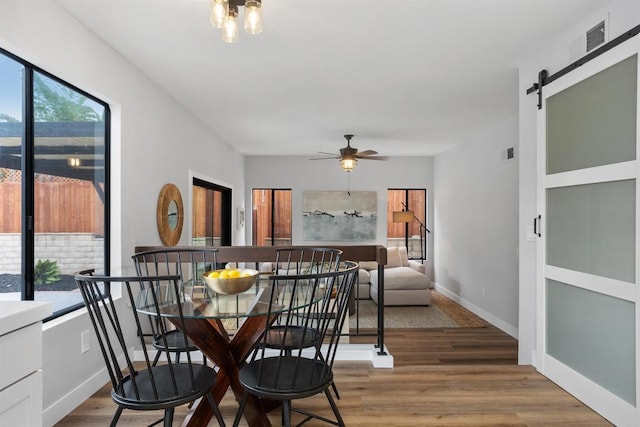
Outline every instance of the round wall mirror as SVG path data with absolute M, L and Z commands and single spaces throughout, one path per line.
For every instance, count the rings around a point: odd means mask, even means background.
M 162 188 L 159 195 L 157 206 L 157 223 L 159 235 L 163 244 L 167 246 L 175 246 L 180 239 L 183 225 L 184 213 L 181 195 L 179 189 L 173 184 L 165 184 Z

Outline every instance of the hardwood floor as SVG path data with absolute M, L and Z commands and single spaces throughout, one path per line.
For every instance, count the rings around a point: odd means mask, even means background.
M 338 404 L 347 426 L 580 426 L 597 426 L 610 425 L 607 421 L 537 372 L 532 366 L 517 366 L 517 341 L 494 326 L 483 328 L 411 329 L 387 330 L 384 342 L 394 358 L 395 367 L 391 369 L 373 369 L 368 362 L 335 362 L 335 379 L 342 397 Z M 115 406 L 109 397 L 110 389 L 106 386 L 58 423 L 58 427 L 84 427 L 109 425 Z M 159 418 L 159 413 L 147 414 L 124 410 L 119 426 L 145 426 Z M 297 402 L 298 406 L 329 417 L 330 411 L 325 397 L 319 396 Z M 237 404 L 229 393 L 220 404 L 226 422 L 231 425 Z M 186 413 L 186 407 L 176 411 L 175 424 L 179 425 Z M 275 410 L 271 418 L 273 425 L 279 425 L 280 415 Z M 328 424 L 312 421 L 304 426 L 325 426 Z M 371 338 L 352 338 L 351 342 L 365 341 L 373 342 Z

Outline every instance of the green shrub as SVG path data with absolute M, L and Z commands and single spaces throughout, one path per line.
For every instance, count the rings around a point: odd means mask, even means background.
M 54 283 L 61 279 L 61 274 L 58 265 L 56 261 L 52 261 L 47 259 L 48 260 L 38 260 L 35 266 L 34 273 L 34 283 L 37 285 L 44 285 Z

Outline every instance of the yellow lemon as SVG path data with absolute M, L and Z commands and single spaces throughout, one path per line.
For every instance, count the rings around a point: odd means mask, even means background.
M 228 277 L 231 278 L 236 278 L 240 277 L 240 271 L 236 270 L 231 270 L 230 272 L 229 270 Z
M 208 277 L 211 278 L 219 278 L 220 274 L 221 273 L 217 271 L 213 271 L 209 273 Z
M 224 271 L 220 272 L 219 277 L 221 279 L 225 279 L 229 277 L 229 272 L 226 270 L 222 270 Z
M 252 275 L 249 273 L 249 272 L 245 272 L 241 274 L 241 277 L 247 277 Z

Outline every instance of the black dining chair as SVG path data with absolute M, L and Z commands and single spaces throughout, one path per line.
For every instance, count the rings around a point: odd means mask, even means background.
M 152 425 L 163 421 L 165 427 L 172 426 L 175 407 L 193 402 L 202 397 L 206 397 L 220 425 L 225 424 L 212 392 L 217 380 L 216 370 L 208 366 L 192 363 L 190 353 L 186 353 L 186 362 L 177 363 L 168 358 L 166 363 L 154 365 L 150 359 L 141 330 L 143 316 L 157 317 L 163 308 L 170 310 L 174 321 L 185 334 L 182 334 L 185 347 L 187 330 L 180 301 L 179 276 L 123 277 L 95 276 L 78 274 L 74 277 L 81 293 L 98 341 L 112 386 L 111 397 L 118 406 L 110 425 L 115 427 L 124 409 L 139 410 L 164 410 L 164 418 Z M 134 362 L 128 351 L 132 345 L 131 333 L 127 333 L 127 327 L 136 329 L 144 360 Z M 127 304 L 114 300 L 112 290 L 117 285 L 122 285 L 123 298 Z M 133 318 L 125 316 L 125 305 L 132 308 Z
M 181 289 L 185 291 L 185 283 L 191 283 L 191 291 L 193 292 L 193 285 L 199 281 L 203 272 L 218 268 L 216 248 L 164 248 L 155 250 L 146 251 L 137 253 L 132 256 L 137 274 L 141 276 L 158 275 L 180 275 Z M 179 330 L 170 328 L 164 319 L 151 316 L 143 334 L 151 338 L 151 343 L 156 350 L 153 366 L 157 364 L 160 357 L 164 354 L 175 354 L 175 359 L 178 363 L 182 353 L 200 350 L 188 338 L 185 344 L 183 333 Z M 201 290 L 205 290 L 204 285 Z
M 335 271 L 339 269 L 342 251 L 334 248 L 304 247 L 281 248 L 276 250 L 275 274 L 297 275 L 304 274 L 318 274 Z M 301 347 L 313 347 L 318 336 L 317 331 L 319 319 L 304 319 L 304 315 L 298 314 L 290 319 L 291 325 L 279 325 L 280 319 L 269 331 L 264 343 L 269 348 L 283 348 L 285 353 L 289 353 L 294 349 Z M 341 399 L 336 385 L 332 383 L 332 387 L 337 398 Z M 282 336 L 286 330 L 286 339 Z
M 338 271 L 292 275 L 275 275 L 269 277 L 269 307 L 266 314 L 276 320 L 268 323 L 253 358 L 240 368 L 239 379 L 244 391 L 233 426 L 238 425 L 249 395 L 282 403 L 282 421 L 284 426 L 291 426 L 291 413 L 298 413 L 305 417 L 298 425 L 314 418 L 338 426 L 345 425 L 330 390 L 334 382 L 332 367 L 348 309 L 348 304 L 358 270 L 357 263 L 347 261 L 342 263 Z M 292 406 L 292 401 L 312 396 L 324 392 L 335 416 L 335 420 Z M 290 336 L 296 336 L 296 340 L 290 340 Z M 281 343 L 274 341 L 275 336 Z M 283 312 L 283 307 L 289 308 Z

